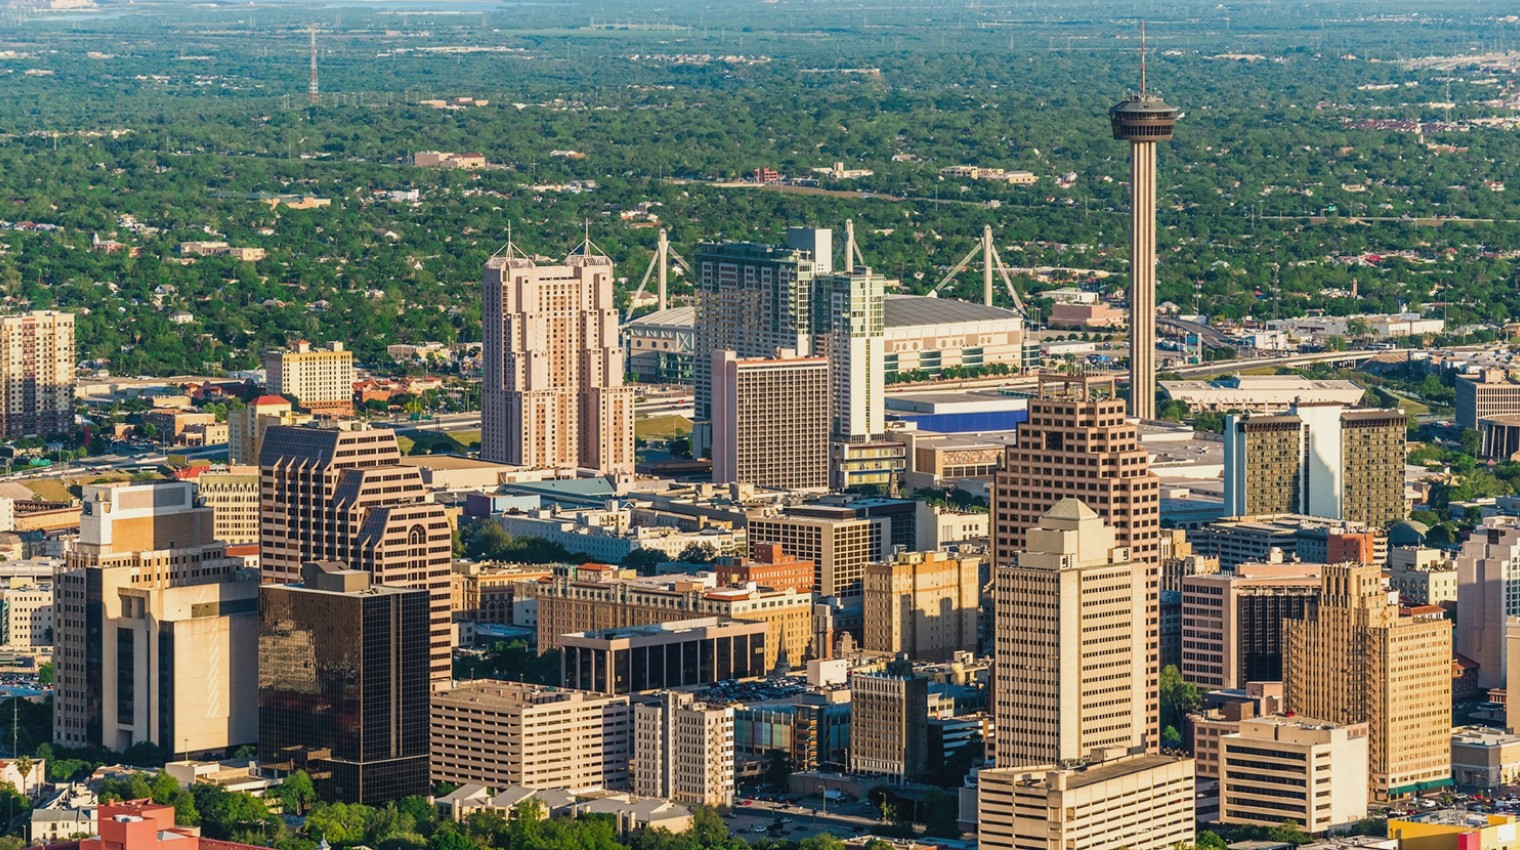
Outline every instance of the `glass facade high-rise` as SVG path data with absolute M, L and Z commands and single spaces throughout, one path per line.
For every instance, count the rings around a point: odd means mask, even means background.
M 259 757 L 262 768 L 283 772 L 306 770 L 323 800 L 373 805 L 429 791 L 429 594 L 424 590 L 368 585 L 367 574 L 331 566 L 308 571 L 308 584 L 260 587 L 259 680 Z

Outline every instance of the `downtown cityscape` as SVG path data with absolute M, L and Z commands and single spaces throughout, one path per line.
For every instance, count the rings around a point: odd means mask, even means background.
M 973 0 L 667 0 L 256 0 L 0 0 L 0 713 L 1 850 L 1324 850 L 1520 850 L 1520 705 L 1507 702 L 1509 672 L 1520 677 L 1520 202 L 1505 187 L 1520 156 L 1520 17 L 1498 0 Z

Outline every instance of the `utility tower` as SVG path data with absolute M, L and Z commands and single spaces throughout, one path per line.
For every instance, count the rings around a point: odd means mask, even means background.
M 309 99 L 311 105 L 318 105 L 319 99 L 316 30 L 315 24 L 309 29 L 310 39 L 310 66 Z
M 1129 414 L 1140 419 L 1155 419 L 1156 283 L 1156 143 L 1172 139 L 1174 125 L 1182 116 L 1181 111 L 1146 90 L 1144 27 L 1142 23 L 1141 72 L 1140 92 L 1131 94 L 1109 110 L 1114 138 L 1130 142 L 1131 244 Z

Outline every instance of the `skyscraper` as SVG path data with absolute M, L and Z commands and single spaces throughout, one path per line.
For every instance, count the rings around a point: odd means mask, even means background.
M 45 437 L 74 431 L 74 394 L 76 382 L 75 316 L 71 313 L 45 310 L 0 317 L 0 395 L 0 438 L 9 439 L 31 436 Z
M 890 561 L 867 564 L 864 579 L 864 649 L 896 658 L 903 655 L 914 661 L 950 661 L 956 652 L 977 650 L 981 558 L 976 556 L 956 557 L 938 552 L 898 552 Z
M 821 357 L 798 357 L 785 354 L 771 358 L 739 359 L 732 350 L 725 350 L 712 353 L 712 472 L 714 483 L 739 483 L 786 490 L 825 489 L 829 488 L 829 361 Z
M 1384 586 L 1380 566 L 1336 564 L 1325 566 L 1320 600 L 1301 619 L 1287 620 L 1283 654 L 1285 709 L 1336 724 L 1368 723 L 1369 731 L 1369 793 L 1373 799 L 1383 800 L 1450 784 L 1451 685 L 1451 623 L 1442 616 L 1409 616 L 1401 614 L 1396 598 Z
M 1039 376 L 1038 396 L 1029 402 L 1029 420 L 1019 426 L 1015 443 L 1006 450 L 1003 469 L 994 476 L 992 523 L 994 569 L 1013 562 L 1016 553 L 1026 547 L 1027 533 L 1060 499 L 1076 498 L 1105 519 L 1113 529 L 1116 545 L 1125 548 L 1143 574 L 1146 663 L 1146 743 L 1151 748 L 1159 747 L 1159 705 L 1156 687 L 1160 669 L 1159 600 L 1160 564 L 1159 481 L 1149 468 L 1149 454 L 1139 445 L 1137 425 L 1126 419 L 1123 401 L 1116 396 L 1113 375 L 1066 375 L 1046 373 Z
M 1143 743 L 1147 726 L 1142 722 L 1148 682 L 1145 647 L 1145 571 L 1116 540 L 1115 530 L 1083 502 L 1069 497 L 1055 504 L 1026 535 L 1025 548 L 994 570 L 996 755 L 999 766 L 1018 767 L 1101 759 L 1103 750 L 1131 750 Z
M 259 589 L 258 676 L 258 733 L 260 765 L 267 770 L 306 770 L 323 800 L 373 805 L 428 792 L 430 656 L 429 596 L 425 590 L 371 585 L 371 575 L 336 562 L 307 563 L 301 585 L 265 585 Z
M 1225 515 L 1230 516 L 1256 516 L 1291 513 L 1361 522 L 1380 529 L 1404 516 L 1404 468 L 1407 421 L 1402 411 L 1389 409 L 1347 410 L 1336 404 L 1295 404 L 1286 415 L 1230 415 L 1225 420 Z
M 377 584 L 426 589 L 430 597 L 432 677 L 438 682 L 449 679 L 451 643 L 450 574 L 452 558 L 452 530 L 444 507 L 432 501 L 416 467 L 399 466 L 400 453 L 393 430 L 351 423 L 337 423 L 327 427 L 272 426 L 265 435 L 259 462 L 261 497 L 260 555 L 262 576 L 266 583 L 300 583 L 306 562 L 333 561 L 370 573 Z
M 882 278 L 847 256 L 845 266 L 840 272 L 819 275 L 814 282 L 814 354 L 828 357 L 831 370 L 831 485 L 838 490 L 861 485 L 888 487 L 906 465 L 902 444 L 886 439 L 884 404 L 885 366 L 884 284 Z
M 1506 630 L 1509 619 L 1520 615 L 1520 524 L 1514 517 L 1489 517 L 1469 535 L 1456 559 L 1457 587 L 1455 651 L 1479 664 L 1478 675 L 1480 688 L 1506 688 Z
M 613 296 L 615 268 L 611 260 L 597 252 L 589 241 L 559 265 L 539 266 L 512 247 L 487 261 L 483 277 L 483 318 L 482 459 L 540 468 L 586 468 L 614 474 L 631 474 L 634 461 L 633 447 L 634 389 L 623 385 L 625 366 Z
M 79 538 L 56 577 L 54 743 L 70 747 L 106 747 L 120 751 L 141 743 L 153 743 L 176 757 L 252 743 L 257 737 L 255 645 L 257 637 L 257 576 L 225 553 L 225 544 L 215 541 L 212 509 L 195 506 L 195 486 L 187 481 L 85 486 Z
M 1156 144 L 1172 138 L 1174 125 L 1182 117 L 1179 109 L 1165 103 L 1159 96 L 1146 92 L 1142 47 L 1142 69 L 1141 92 L 1130 95 L 1109 110 L 1114 139 L 1130 142 L 1131 219 L 1130 306 L 1130 414 L 1141 419 L 1155 418 L 1156 282 Z

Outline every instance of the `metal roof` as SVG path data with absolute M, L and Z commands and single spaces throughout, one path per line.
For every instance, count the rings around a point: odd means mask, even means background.
M 884 303 L 884 324 L 886 328 L 950 323 L 1018 319 L 1020 315 L 1014 311 L 963 300 L 916 295 L 887 294 Z M 695 322 L 695 307 L 682 306 L 646 314 L 627 323 L 631 327 L 693 327 Z

